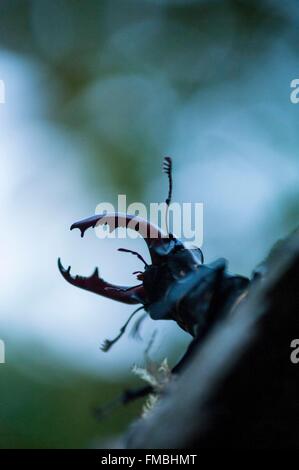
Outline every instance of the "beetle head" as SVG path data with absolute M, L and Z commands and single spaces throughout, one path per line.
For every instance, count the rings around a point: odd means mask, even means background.
M 70 272 L 71 268 L 65 269 L 59 258 L 58 266 L 62 275 L 70 284 L 108 298 L 128 304 L 142 304 L 142 308 L 149 312 L 151 318 L 172 319 L 172 306 L 163 301 L 162 313 L 160 309 L 158 315 L 154 313 L 154 307 L 166 298 L 172 286 L 187 277 L 203 263 L 203 257 L 200 249 L 188 249 L 173 234 L 163 233 L 161 229 L 146 220 L 136 216 L 122 213 L 104 213 L 87 218 L 71 225 L 71 230 L 76 228 L 80 230 L 82 238 L 88 229 L 101 225 L 107 225 L 110 231 L 115 230 L 120 227 L 137 231 L 144 239 L 148 247 L 151 260 L 151 264 L 147 264 L 139 254 L 130 250 L 118 249 L 121 251 L 130 252 L 137 256 L 144 264 L 144 271 L 136 272 L 139 283 L 134 286 L 120 286 L 109 283 L 99 276 L 97 267 L 91 276 L 85 277 L 77 275 L 73 276 Z M 172 161 L 167 156 L 164 160 L 164 170 L 169 179 L 169 190 L 166 202 L 168 208 L 171 201 L 172 191 Z
M 60 259 L 58 261 L 58 266 L 61 273 L 65 279 L 71 284 L 75 286 L 114 300 L 129 304 L 136 304 L 141 303 L 146 307 L 155 301 L 161 296 L 165 295 L 167 289 L 173 280 L 177 279 L 196 267 L 202 260 L 200 250 L 189 250 L 177 239 L 172 235 L 166 235 L 157 227 L 142 218 L 126 214 L 118 213 L 112 213 L 108 214 L 100 214 L 80 221 L 75 223 L 71 226 L 71 230 L 76 228 L 80 230 L 82 238 L 88 228 L 93 228 L 99 225 L 108 225 L 110 232 L 120 227 L 129 228 L 136 230 L 141 234 L 147 244 L 151 259 L 151 265 L 147 264 L 139 254 L 125 249 L 120 249 L 120 251 L 130 252 L 138 256 L 144 263 L 145 267 L 144 271 L 137 271 L 137 279 L 142 282 L 135 286 L 122 286 L 114 285 L 103 280 L 100 276 L 97 267 L 91 276 L 87 277 L 77 275 L 73 276 L 70 272 L 71 268 L 65 269 L 62 265 Z

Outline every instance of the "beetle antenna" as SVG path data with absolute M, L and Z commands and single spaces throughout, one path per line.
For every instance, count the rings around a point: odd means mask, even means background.
M 121 252 L 130 253 L 138 257 L 138 259 L 142 261 L 146 267 L 147 265 L 148 267 L 148 264 L 144 259 L 138 252 L 128 249 L 123 248 L 119 248 L 118 251 Z
M 112 340 L 106 339 L 103 343 L 101 347 L 101 349 L 103 352 L 107 352 L 122 336 L 124 334 L 129 323 L 135 314 L 144 308 L 142 305 L 141 307 L 137 308 L 129 317 L 125 324 L 121 327 L 119 334 Z
M 168 219 L 169 207 L 171 202 L 172 196 L 173 185 L 172 172 L 172 161 L 171 157 L 167 156 L 166 156 L 163 161 L 163 172 L 167 175 L 169 184 L 168 195 L 165 201 L 166 205 L 167 205 L 166 212 L 166 226 L 167 232 L 169 235 Z

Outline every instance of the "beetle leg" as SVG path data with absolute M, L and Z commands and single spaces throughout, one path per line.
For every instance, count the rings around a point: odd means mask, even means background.
M 141 307 L 137 308 L 129 317 L 125 323 L 121 328 L 119 334 L 113 339 L 112 340 L 106 339 L 103 343 L 101 347 L 101 349 L 103 352 L 107 352 L 123 335 L 125 332 L 127 327 L 134 315 L 144 308 L 143 307 L 142 305 Z
M 184 354 L 179 361 L 172 369 L 172 374 L 177 374 L 181 372 L 181 371 L 188 362 L 189 362 L 190 358 L 193 354 L 197 344 L 198 344 L 197 338 L 194 338 L 189 345 L 186 352 Z
M 134 389 L 128 389 L 124 391 L 121 395 L 114 400 L 101 407 L 96 410 L 97 416 L 101 419 L 114 410 L 117 406 L 129 404 L 136 400 L 147 396 L 155 392 L 154 386 L 148 385 Z M 182 369 L 189 360 L 194 351 L 197 342 L 195 337 L 190 344 L 186 352 L 178 363 L 173 368 L 171 372 L 172 374 L 176 374 L 180 373 Z
M 126 405 L 138 399 L 146 396 L 153 392 L 153 387 L 149 385 L 141 387 L 135 389 L 128 389 L 123 392 L 120 396 L 116 397 L 116 399 L 108 403 L 102 407 L 96 408 L 95 411 L 97 417 L 100 421 L 102 419 L 114 411 L 114 409 L 121 405 Z

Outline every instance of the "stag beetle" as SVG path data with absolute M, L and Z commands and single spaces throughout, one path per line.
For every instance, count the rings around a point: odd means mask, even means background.
M 139 308 L 133 312 L 115 339 L 104 341 L 102 348 L 105 352 L 121 337 L 132 317 L 142 309 L 146 312 L 136 323 L 134 327 L 136 332 L 140 324 L 147 314 L 154 320 L 175 320 L 180 327 L 191 335 L 193 339 L 185 355 L 173 370 L 174 373 L 178 372 L 186 362 L 193 350 L 196 343 L 204 337 L 215 323 L 219 321 L 246 292 L 250 280 L 240 275 L 232 275 L 227 272 L 227 262 L 223 259 L 219 259 L 209 264 L 204 264 L 204 258 L 201 249 L 197 248 L 189 249 L 171 233 L 166 234 L 161 230 L 146 220 L 132 215 L 121 213 L 107 213 L 93 216 L 75 223 L 71 226 L 71 230 L 79 228 L 82 238 L 86 230 L 103 224 L 108 225 L 111 231 L 121 226 L 128 228 L 134 220 L 136 230 L 142 235 L 148 247 L 151 259 L 150 265 L 135 251 L 123 249 L 118 250 L 135 254 L 144 264 L 144 272 L 137 272 L 138 285 L 131 287 L 113 285 L 103 280 L 99 275 L 97 268 L 90 277 L 74 276 L 70 274 L 70 267 L 65 270 L 59 258 L 58 263 L 59 270 L 66 281 L 73 285 L 111 299 L 128 304 L 142 304 Z M 164 158 L 164 172 L 168 175 L 169 187 L 168 195 L 166 202 L 168 208 L 171 202 L 172 192 L 172 161 L 169 156 Z M 133 397 L 140 396 L 151 391 L 149 386 Z M 133 395 L 128 393 L 122 402 L 128 402 Z

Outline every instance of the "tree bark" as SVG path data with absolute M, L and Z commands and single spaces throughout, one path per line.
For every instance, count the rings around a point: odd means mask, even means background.
M 180 376 L 172 381 L 154 409 L 144 418 L 140 419 L 132 425 L 123 440 L 125 448 L 162 449 L 195 447 L 199 449 L 245 449 L 276 448 L 293 449 L 299 447 L 299 365 L 293 364 L 290 359 L 292 339 L 299 338 L 299 233 L 298 231 L 276 244 L 261 267 L 263 275 L 251 284 L 248 295 L 240 304 L 231 311 L 229 316 L 213 329 L 203 343 L 198 345 L 195 353 L 190 363 Z

